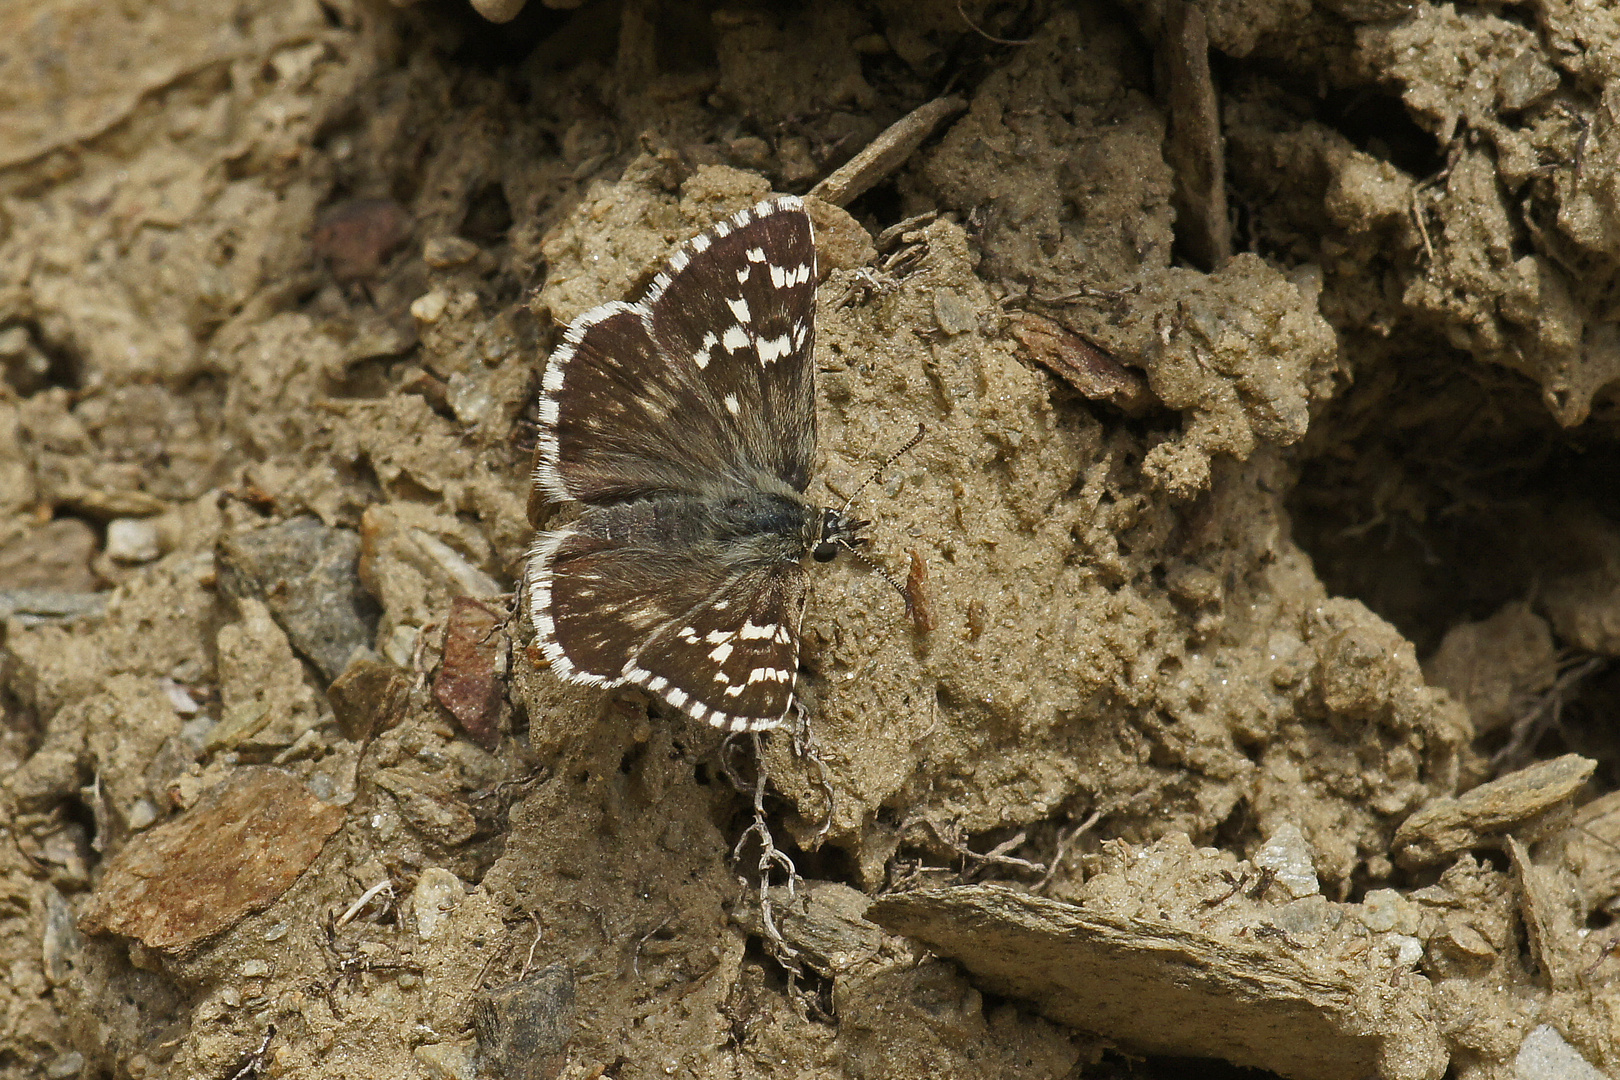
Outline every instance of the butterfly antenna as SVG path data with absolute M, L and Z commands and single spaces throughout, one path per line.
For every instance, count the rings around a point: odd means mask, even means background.
M 860 551 L 854 546 L 847 542 L 840 540 L 839 545 L 845 550 L 857 561 L 865 567 L 881 576 L 899 595 L 906 606 L 907 611 L 911 611 L 912 601 L 905 589 L 883 566 Z
M 925 425 L 919 422 L 916 433 L 905 444 L 895 451 L 881 464 L 846 498 L 839 512 L 840 516 L 846 513 L 854 501 L 869 485 L 877 480 L 894 462 L 914 448 L 921 442 L 926 433 Z M 867 565 L 877 567 L 867 560 L 862 559 Z

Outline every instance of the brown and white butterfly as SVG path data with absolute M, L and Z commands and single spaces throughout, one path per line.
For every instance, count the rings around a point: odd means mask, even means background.
M 568 681 L 603 687 L 638 686 L 691 717 L 729 731 L 765 730 L 786 724 L 794 703 L 809 558 L 824 561 L 861 542 L 862 523 L 806 500 L 816 448 L 816 400 L 813 358 L 817 272 L 812 224 L 799 199 L 789 196 L 768 200 L 718 223 L 679 248 L 638 301 L 606 303 L 576 318 L 545 366 L 540 397 L 537 491 L 552 500 L 584 505 L 572 523 L 537 536 L 527 568 L 528 606 L 539 644 L 555 673 Z

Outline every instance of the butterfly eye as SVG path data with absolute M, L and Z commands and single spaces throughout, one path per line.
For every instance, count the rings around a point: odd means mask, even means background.
M 833 560 L 837 553 L 837 545 L 831 541 L 822 541 L 815 546 L 812 553 L 813 560 L 820 562 L 825 562 Z

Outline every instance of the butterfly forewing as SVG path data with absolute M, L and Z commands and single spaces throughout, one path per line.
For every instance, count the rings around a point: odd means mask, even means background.
M 571 326 L 546 368 L 540 405 L 540 435 L 536 482 L 554 499 L 593 502 L 664 490 L 689 490 L 707 478 L 725 475 L 735 454 L 726 433 L 709 421 L 710 399 L 691 372 L 666 362 L 648 335 L 643 308 L 615 302 L 589 311 Z
M 815 448 L 815 405 L 813 349 L 817 265 L 811 225 L 797 200 L 777 200 L 741 213 L 683 247 L 653 284 L 644 302 L 651 336 L 663 355 L 689 363 L 700 375 L 714 415 L 733 439 L 740 459 L 803 491 L 808 484 Z

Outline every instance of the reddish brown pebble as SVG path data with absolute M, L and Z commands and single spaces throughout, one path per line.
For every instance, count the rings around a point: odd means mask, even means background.
M 442 661 L 433 685 L 434 698 L 451 713 L 471 739 L 486 750 L 494 751 L 500 742 L 499 722 L 503 688 L 495 670 L 498 652 L 505 642 L 501 629 L 502 617 L 480 602 L 464 596 L 454 598 L 444 634 Z
M 133 938 L 150 948 L 179 952 L 272 905 L 317 858 L 326 840 L 342 826 L 345 809 L 318 800 L 295 777 L 279 768 L 246 767 L 223 785 L 207 794 L 185 816 L 136 836 L 112 858 L 78 921 L 79 930 L 90 934 L 115 933 Z
M 352 281 L 375 277 L 390 254 L 410 237 L 412 222 L 409 213 L 396 202 L 386 199 L 355 199 L 336 204 L 322 214 L 313 232 L 312 241 L 316 254 L 328 261 L 334 277 L 341 281 Z
M 905 593 L 907 609 L 917 633 L 926 635 L 935 629 L 936 623 L 927 586 L 927 566 L 920 553 L 914 548 L 908 550 L 910 566 L 905 585 Z
M 1111 355 L 1054 321 L 1037 315 L 1026 313 L 1014 318 L 1011 329 L 1029 358 L 1071 386 L 1088 399 L 1108 402 L 1128 415 L 1141 415 L 1158 404 L 1143 375 L 1126 367 Z

